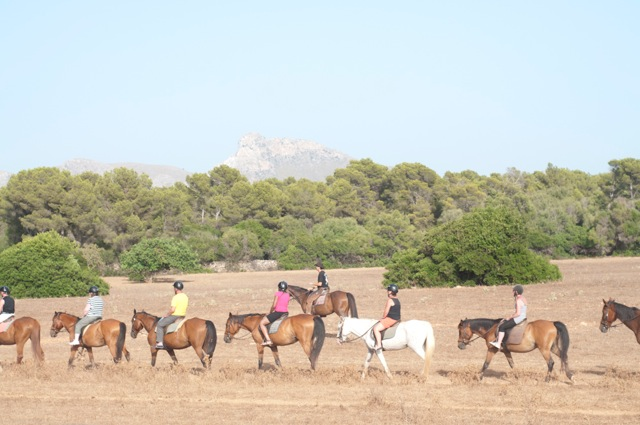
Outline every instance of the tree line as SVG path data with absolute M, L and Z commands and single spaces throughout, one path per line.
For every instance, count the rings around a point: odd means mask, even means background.
M 51 231 L 77 243 L 89 265 L 102 273 L 112 273 L 131 249 L 143 241 L 155 239 L 178 241 L 192 251 L 200 265 L 215 261 L 237 262 L 258 259 L 275 259 L 283 269 L 306 268 L 320 257 L 327 268 L 363 266 L 388 266 L 397 252 L 420 252 L 423 258 L 435 252 L 431 243 L 438 230 L 459 231 L 449 225 L 474 212 L 494 211 L 496 216 L 517 217 L 522 247 L 547 258 L 618 255 L 638 255 L 640 251 L 640 204 L 636 198 L 640 181 L 640 160 L 628 158 L 609 162 L 610 172 L 595 175 L 548 165 L 547 170 L 528 173 L 513 168 L 502 174 L 480 175 L 473 171 L 448 172 L 441 176 L 423 164 L 406 162 L 389 168 L 367 159 L 352 161 L 347 167 L 337 170 L 323 182 L 290 178 L 250 182 L 235 169 L 222 165 L 206 173 L 196 173 L 170 187 L 153 187 L 150 177 L 125 168 L 116 169 L 101 175 L 90 172 L 72 176 L 68 171 L 47 167 L 25 170 L 13 175 L 0 192 L 0 250 L 5 250 L 28 237 Z

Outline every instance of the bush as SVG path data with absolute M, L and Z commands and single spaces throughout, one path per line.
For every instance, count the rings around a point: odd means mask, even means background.
M 94 285 L 99 287 L 101 294 L 109 294 L 109 285 L 101 279 L 95 271 L 89 269 L 78 245 L 53 231 L 49 231 L 27 239 L 6 249 L 0 253 L 0 282 L 10 287 L 12 296 L 19 298 L 38 298 L 76 296 L 85 296 L 89 288 Z
M 523 284 L 560 279 L 561 275 L 557 266 L 551 264 L 544 258 L 530 251 L 527 247 L 527 234 L 523 219 L 519 214 L 506 208 L 488 208 L 473 211 L 456 220 L 430 230 L 420 251 L 409 251 L 403 254 L 395 255 L 385 275 L 385 284 L 392 282 L 401 285 L 435 286 L 480 285 L 496 285 L 518 283 Z
M 163 271 L 168 271 L 173 270 L 183 272 L 194 272 L 202 270 L 199 264 L 198 258 L 192 250 L 184 242 L 173 239 L 158 238 L 144 240 L 134 246 L 128 251 L 121 255 L 121 266 L 123 270 L 132 281 L 144 281 L 156 273 Z

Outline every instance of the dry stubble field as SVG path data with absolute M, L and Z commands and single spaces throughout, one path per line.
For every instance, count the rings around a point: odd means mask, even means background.
M 37 318 L 43 327 L 42 344 L 47 359 L 44 365 L 36 368 L 29 346 L 25 353 L 26 364 L 15 365 L 15 346 L 0 346 L 0 378 L 3 389 L 1 415 L 3 424 L 54 424 L 203 423 L 294 423 L 317 424 L 367 423 L 452 424 L 486 423 L 501 424 L 599 424 L 621 422 L 640 423 L 640 403 L 636 402 L 640 383 L 640 348 L 630 330 L 620 326 L 603 335 L 598 328 L 603 298 L 613 297 L 624 305 L 640 305 L 637 287 L 640 270 L 640 257 L 559 261 L 564 280 L 560 282 L 526 286 L 530 319 L 560 320 L 567 325 L 571 339 L 569 363 L 576 376 L 573 385 L 559 371 L 559 360 L 551 383 L 544 383 L 546 367 L 540 353 L 514 354 L 515 369 L 511 370 L 502 354 L 495 357 L 482 383 L 475 379 L 487 350 L 479 340 L 463 351 L 457 349 L 457 324 L 462 318 L 499 317 L 510 312 L 512 305 L 509 287 L 401 290 L 403 318 L 429 320 L 435 328 L 436 350 L 428 378 L 419 374 L 423 362 L 410 349 L 385 353 L 394 377 L 388 381 L 375 357 L 369 377 L 362 382 L 359 377 L 366 350 L 361 342 L 339 345 L 334 341 L 338 322 L 336 315 L 325 318 L 327 336 L 316 372 L 310 371 L 309 362 L 298 344 L 280 348 L 283 369 L 276 369 L 270 352 L 265 353 L 265 369 L 258 372 L 256 348 L 251 339 L 238 339 L 227 345 L 222 339 L 228 313 L 264 312 L 269 308 L 278 280 L 302 286 L 315 279 L 315 271 L 235 273 L 181 276 L 190 299 L 189 315 L 213 320 L 219 336 L 211 370 L 203 370 L 192 349 L 177 351 L 180 364 L 174 367 L 166 353 L 160 353 L 156 369 L 151 368 L 146 334 L 132 340 L 128 334 L 126 344 L 132 355 L 132 362 L 113 365 L 106 348 L 95 349 L 97 369 L 87 369 L 88 358 L 79 358 L 74 369 L 67 370 L 68 334 L 48 336 L 54 310 L 80 314 L 86 298 L 17 300 L 18 314 Z M 133 308 L 160 314 L 166 311 L 172 295 L 171 282 L 134 284 L 120 278 L 108 278 L 112 293 L 106 297 L 105 317 L 122 319 L 129 329 Z M 361 317 L 379 317 L 387 295 L 381 284 L 383 269 L 328 270 L 332 287 L 354 293 Z M 289 307 L 292 313 L 301 312 L 294 300 Z

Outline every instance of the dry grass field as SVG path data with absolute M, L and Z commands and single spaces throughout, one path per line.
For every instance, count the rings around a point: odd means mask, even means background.
M 335 341 L 338 319 L 335 315 L 325 318 L 327 336 L 316 371 L 312 371 L 299 344 L 279 348 L 283 369 L 276 369 L 270 352 L 265 352 L 265 368 L 258 372 L 256 345 L 241 332 L 229 345 L 223 342 L 224 326 L 229 313 L 265 312 L 269 308 L 279 280 L 302 286 L 315 279 L 315 271 L 234 273 L 180 276 L 190 299 L 189 315 L 213 320 L 219 339 L 210 371 L 203 369 L 192 348 L 176 352 L 180 363 L 174 367 L 166 353 L 160 352 L 156 368 L 152 368 L 145 334 L 133 340 L 128 334 L 126 344 L 132 355 L 131 362 L 114 365 L 105 347 L 94 350 L 98 367 L 90 370 L 87 357 L 80 357 L 72 370 L 67 368 L 69 349 L 66 332 L 54 339 L 48 334 L 54 310 L 80 314 L 86 298 L 17 300 L 18 316 L 33 316 L 43 327 L 42 344 L 46 358 L 44 366 L 36 367 L 29 345 L 25 352 L 25 365 L 15 365 L 15 346 L 0 346 L 0 380 L 2 387 L 0 417 L 5 424 L 80 424 L 179 423 L 183 424 L 226 423 L 257 424 L 282 423 L 329 424 L 394 423 L 421 424 L 571 424 L 640 423 L 640 403 L 636 400 L 640 385 L 640 348 L 631 331 L 620 325 L 604 335 L 598 330 L 603 298 L 612 297 L 625 305 L 640 306 L 640 257 L 559 261 L 564 281 L 524 287 L 529 304 L 529 318 L 564 321 L 570 332 L 569 364 L 575 375 L 575 384 L 559 373 L 559 360 L 551 383 L 544 383 L 546 365 L 538 351 L 514 355 L 515 369 L 510 369 L 504 356 L 496 355 L 482 383 L 477 380 L 487 347 L 478 340 L 463 351 L 457 348 L 457 324 L 462 318 L 500 317 L 513 310 L 509 287 L 400 290 L 404 319 L 416 318 L 432 322 L 437 344 L 429 376 L 421 376 L 422 362 L 410 349 L 385 353 L 394 378 L 389 381 L 375 357 L 368 377 L 361 382 L 360 373 L 366 352 L 362 342 L 339 345 Z M 172 276 L 162 283 L 132 284 L 121 278 L 108 278 L 112 293 L 106 297 L 105 317 L 123 320 L 130 330 L 133 308 L 161 315 L 167 310 L 172 294 Z M 348 270 L 328 270 L 332 287 L 354 293 L 360 317 L 379 318 L 387 295 L 381 285 L 383 269 L 356 269 Z M 301 311 L 293 300 L 289 307 L 293 314 Z

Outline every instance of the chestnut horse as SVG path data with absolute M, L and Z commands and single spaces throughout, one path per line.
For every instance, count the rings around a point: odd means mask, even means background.
M 277 346 L 285 346 L 299 341 L 311 364 L 311 369 L 315 370 L 317 361 L 325 339 L 325 328 L 324 323 L 320 317 L 307 314 L 302 314 L 288 317 L 281 322 L 277 332 L 269 335 L 273 344 L 270 346 L 276 365 L 281 367 Z M 262 344 L 265 340 L 259 328 L 259 324 L 264 315 L 255 313 L 240 315 L 229 314 L 225 329 L 224 341 L 229 344 L 241 328 L 249 331 L 257 346 L 258 356 L 258 368 L 261 369 L 263 364 L 263 354 L 265 348 Z
M 342 291 L 335 291 L 327 293 L 324 304 L 311 306 L 311 311 L 308 311 L 307 300 L 313 291 L 298 286 L 288 285 L 287 291 L 301 306 L 304 313 L 308 313 L 325 317 L 330 314 L 334 313 L 341 317 L 358 317 L 357 309 L 355 299 L 351 293 Z
M 21 317 L 13 321 L 5 332 L 0 333 L 0 345 L 16 345 L 17 353 L 17 363 L 20 364 L 23 359 L 23 351 L 26 341 L 30 338 L 33 353 L 38 363 L 44 361 L 44 353 L 41 347 L 40 340 L 40 325 L 38 321 L 30 317 Z
M 80 339 L 81 345 L 70 346 L 70 355 L 67 366 L 71 367 L 78 350 L 81 347 L 85 348 L 88 353 L 91 366 L 95 366 L 92 348 L 97 347 L 108 346 L 113 360 L 116 364 L 120 362 L 123 354 L 128 362 L 130 359 L 130 354 L 125 347 L 126 329 L 126 324 L 114 319 L 105 319 L 91 324 L 85 327 Z M 53 318 L 50 333 L 51 337 L 56 337 L 62 329 L 66 330 L 69 334 L 70 343 L 74 338 L 76 324 L 80 318 L 76 316 L 63 312 L 55 312 Z
M 506 349 L 503 344 L 502 350 L 507 358 L 510 367 L 514 368 L 514 364 L 511 353 L 526 353 L 538 348 L 547 363 L 548 371 L 545 381 L 549 383 L 554 364 L 551 352 L 561 359 L 561 372 L 565 371 L 567 377 L 573 382 L 573 374 L 569 371 L 568 360 L 569 338 L 568 330 L 565 325 L 558 321 L 537 320 L 527 323 L 522 340 L 519 344 L 506 344 Z M 459 335 L 458 342 L 458 349 L 464 349 L 473 341 L 472 337 L 475 333 L 480 338 L 484 339 L 488 350 L 479 378 L 481 380 L 493 357 L 499 350 L 489 343 L 496 339 L 496 330 L 502 319 L 482 319 L 469 319 L 461 320 L 458 326 Z
M 211 364 L 211 360 L 217 343 L 217 336 L 216 329 L 212 321 L 198 318 L 191 318 L 185 320 L 177 331 L 165 335 L 163 339 L 164 348 L 168 353 L 175 364 L 179 363 L 174 350 L 188 348 L 189 346 L 193 347 L 204 368 L 209 368 Z M 156 326 L 161 317 L 150 314 L 144 311 L 137 312 L 134 308 L 132 322 L 131 337 L 136 338 L 139 332 L 143 329 L 148 333 L 147 339 L 150 346 L 151 356 L 151 365 L 155 366 L 158 350 L 156 347 Z
M 606 333 L 610 327 L 612 327 L 612 323 L 618 320 L 634 332 L 637 341 L 640 345 L 640 310 L 635 307 L 628 307 L 622 304 L 616 302 L 610 298 L 608 302 L 603 300 L 604 305 L 602 311 L 602 317 L 600 327 L 601 332 Z M 619 325 L 614 325 L 614 327 Z

